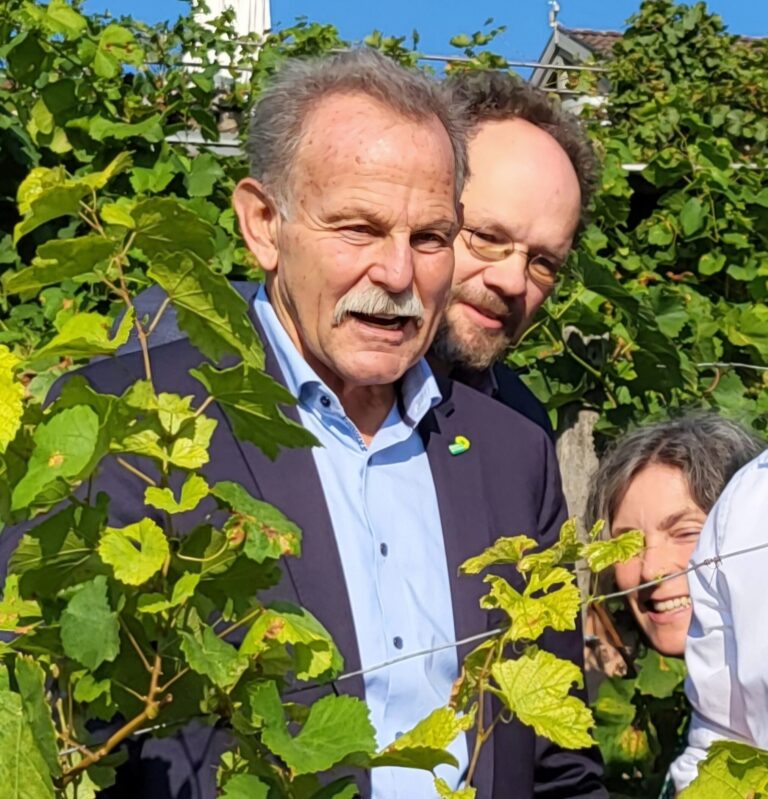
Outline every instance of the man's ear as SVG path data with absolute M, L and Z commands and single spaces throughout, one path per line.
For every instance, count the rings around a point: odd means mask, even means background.
M 256 257 L 260 266 L 266 271 L 273 271 L 277 266 L 278 256 L 277 233 L 279 214 L 273 201 L 260 182 L 250 177 L 241 180 L 236 187 L 233 196 L 233 206 L 238 218 L 241 232 L 247 246 Z

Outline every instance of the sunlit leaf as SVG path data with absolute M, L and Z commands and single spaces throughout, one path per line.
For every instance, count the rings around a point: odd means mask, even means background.
M 14 490 L 12 498 L 12 508 L 17 509 L 30 505 L 52 484 L 60 479 L 74 482 L 90 464 L 96 452 L 99 436 L 99 419 L 97 414 L 88 406 L 78 406 L 60 411 L 47 421 L 39 425 L 33 436 L 34 448 L 26 473 Z
M 594 541 L 587 544 L 583 547 L 582 553 L 591 571 L 599 572 L 617 563 L 623 563 L 640 554 L 645 546 L 645 536 L 640 530 L 632 530 L 608 540 Z
M 224 529 L 234 546 L 242 543 L 245 555 L 258 563 L 262 563 L 268 558 L 277 559 L 286 555 L 299 556 L 301 551 L 301 530 L 275 507 L 263 501 L 254 498 L 239 484 L 227 480 L 213 486 L 209 492 L 223 505 L 233 512 L 225 524 Z
M 4 452 L 14 438 L 20 426 L 23 413 L 23 401 L 24 389 L 22 384 L 16 377 L 16 368 L 20 361 L 4 345 L 0 345 L 0 453 Z
M 475 574 L 492 565 L 511 564 L 517 563 L 526 551 L 536 546 L 536 541 L 524 535 L 500 538 L 490 547 L 486 548 L 484 552 L 465 561 L 460 567 L 461 574 Z
M 494 664 L 491 669 L 492 675 L 498 686 L 497 694 L 511 711 L 525 724 L 533 727 L 538 734 L 567 749 L 574 749 L 593 746 L 594 742 L 589 732 L 594 723 L 591 712 L 581 700 L 568 694 L 573 685 L 582 685 L 582 675 L 578 666 L 543 650 L 538 650 L 532 653 L 526 653 L 516 660 L 510 660 Z
M 196 474 L 189 474 L 182 486 L 178 502 L 170 488 L 161 488 L 150 486 L 145 490 L 145 503 L 158 509 L 163 510 L 171 514 L 176 514 L 193 510 L 209 493 L 208 485 L 204 478 Z
M 138 522 L 122 528 L 108 527 L 102 537 L 98 547 L 98 554 L 104 562 L 112 567 L 116 578 L 127 585 L 142 585 L 161 569 L 170 552 L 167 540 L 162 529 L 153 520 L 146 518 Z
M 48 766 L 36 743 L 34 729 L 25 716 L 20 695 L 3 688 L 0 692 L 0 706 L 3 710 L 0 714 L 0 783 L 3 787 L 3 796 L 9 799 L 54 799 L 54 790 Z
M 301 680 L 315 679 L 339 672 L 343 665 L 341 656 L 327 631 L 309 611 L 283 603 L 276 603 L 273 607 L 264 610 L 254 621 L 241 645 L 241 653 L 261 655 L 277 644 L 292 646 L 294 654 L 294 665 L 296 677 Z

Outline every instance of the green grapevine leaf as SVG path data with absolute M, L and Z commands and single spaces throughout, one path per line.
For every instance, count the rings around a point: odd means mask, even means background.
M 36 601 L 22 599 L 19 594 L 19 574 L 10 573 L 6 579 L 3 591 L 2 601 L 0 601 L 0 630 L 4 631 L 19 632 L 24 628 L 41 620 L 41 610 L 39 605 Z
M 518 563 L 526 551 L 536 546 L 536 541 L 524 535 L 520 535 L 512 537 L 501 537 L 492 546 L 487 548 L 480 555 L 467 559 L 460 567 L 460 572 L 464 574 L 476 574 L 490 566 L 497 565 Z
M 46 286 L 86 275 L 99 264 L 107 261 L 116 252 L 116 242 L 96 235 L 89 235 L 84 237 L 69 239 L 55 239 L 42 244 L 39 248 L 31 266 L 24 268 L 17 272 L 7 272 L 3 277 L 3 285 L 8 295 L 31 291 L 37 291 Z
M 555 566 L 573 564 L 581 557 L 582 544 L 578 539 L 576 521 L 573 517 L 565 521 L 560 530 L 558 543 L 542 551 L 524 555 L 520 560 L 518 566 L 518 571 L 524 573 L 547 570 Z
M 275 682 L 265 682 L 248 686 L 248 699 L 253 720 L 262 728 L 262 740 L 274 753 L 284 761 L 294 776 L 325 771 L 353 755 L 371 756 L 375 750 L 375 731 L 369 719 L 369 711 L 364 703 L 354 697 L 330 695 L 324 697 L 311 706 L 306 720 L 298 735 L 292 736 L 288 729 L 282 706 Z
M 195 672 L 209 678 L 215 685 L 224 690 L 229 690 L 236 684 L 248 666 L 249 660 L 245 653 L 219 638 L 209 626 L 201 624 L 201 631 L 195 634 L 185 631 L 180 632 L 182 640 L 181 649 L 186 656 L 189 665 Z
M 372 758 L 371 766 L 397 766 L 432 770 L 441 764 L 459 765 L 452 754 L 446 750 L 459 734 L 471 728 L 474 723 L 474 713 L 458 716 L 452 708 L 438 708 L 409 731 L 405 733 L 387 746 L 379 753 Z
M 466 787 L 455 790 L 451 789 L 447 782 L 441 778 L 435 778 L 435 788 L 440 799 L 475 799 L 476 795 L 476 789 L 472 787 Z
M 269 786 L 260 780 L 256 776 L 247 774 L 237 774 L 233 776 L 224 784 L 221 799 L 267 799 L 269 792 Z
M 615 726 L 624 726 L 630 724 L 635 719 L 636 709 L 632 701 L 635 692 L 634 681 L 622 679 L 618 677 L 611 677 L 602 682 L 599 689 L 598 696 L 593 709 L 596 718 L 608 724 Z
M 538 734 L 565 748 L 574 749 L 593 746 L 594 742 L 589 731 L 594 722 L 590 711 L 581 700 L 569 695 L 572 685 L 582 685 L 582 676 L 578 666 L 543 650 L 529 651 L 518 659 L 492 664 L 491 673 L 499 688 L 493 690 L 513 713 L 525 724 L 533 727 Z
M 644 694 L 659 698 L 663 698 L 671 696 L 677 687 L 684 681 L 686 674 L 685 661 L 681 658 L 670 657 L 662 655 L 655 650 L 649 648 L 642 657 L 638 658 L 636 663 L 639 673 L 636 682 L 637 690 Z
M 252 443 L 273 459 L 277 456 L 280 447 L 298 447 L 313 446 L 317 444 L 316 438 L 302 426 L 286 418 L 278 408 L 277 404 L 294 405 L 296 401 L 285 388 L 263 373 L 247 368 L 243 363 L 229 369 L 218 370 L 206 363 L 199 368 L 190 370 L 190 374 L 201 382 L 209 393 L 224 410 L 232 425 L 235 436 L 240 440 Z
M 710 746 L 706 757 L 700 764 L 697 778 L 684 790 L 678 795 L 678 799 L 710 799 L 715 796 L 719 799 L 744 799 L 744 797 L 761 797 L 768 788 L 768 752 L 734 741 L 717 741 Z
M 166 511 L 171 514 L 176 514 L 193 510 L 209 493 L 208 484 L 204 478 L 196 474 L 190 474 L 182 486 L 178 502 L 171 489 L 167 488 L 148 487 L 145 492 L 145 503 L 158 509 Z
M 60 479 L 73 482 L 79 479 L 92 462 L 96 453 L 99 439 L 99 419 L 95 411 L 85 405 L 62 410 L 38 426 L 33 437 L 34 449 L 25 475 L 15 488 L 12 497 L 12 509 L 16 510 L 31 505 L 54 483 Z
M 15 675 L 25 717 L 31 728 L 38 748 L 46 762 L 51 774 L 58 776 L 61 771 L 59 761 L 56 734 L 51 715 L 50 707 L 45 695 L 45 674 L 41 666 L 30 657 L 20 656 L 15 659 Z
M 227 481 L 215 484 L 209 491 L 224 506 L 231 510 L 232 514 L 226 523 L 224 529 L 233 545 L 238 545 L 242 541 L 245 555 L 258 563 L 263 563 L 267 558 L 277 559 L 283 556 L 299 556 L 301 551 L 301 530 L 275 507 L 265 502 L 255 499 L 239 484 Z
M 128 585 L 142 585 L 161 569 L 170 552 L 167 540 L 162 529 L 153 520 L 146 518 L 138 522 L 122 528 L 107 527 L 98 546 L 99 555 L 103 562 L 111 566 L 117 579 Z
M 60 34 L 69 39 L 74 39 L 87 28 L 87 24 L 86 19 L 64 0 L 51 0 L 46 9 L 46 26 L 51 32 Z
M 89 186 L 82 181 L 70 179 L 62 165 L 54 168 L 37 167 L 32 169 L 19 188 L 17 196 L 20 212 L 26 217 L 15 226 L 13 236 L 14 245 L 21 238 L 47 222 L 61 216 L 79 214 L 81 200 L 92 191 Z
M 20 426 L 23 413 L 23 401 L 24 389 L 22 384 L 15 378 L 15 370 L 20 361 L 4 345 L 0 345 L 0 453 L 4 452 L 15 437 Z
M 140 596 L 137 605 L 139 612 L 146 613 L 158 613 L 181 605 L 193 596 L 200 579 L 200 573 L 191 572 L 183 574 L 174 585 L 172 596 L 170 601 L 165 600 L 161 594 L 144 594 Z
M 645 536 L 640 530 L 632 530 L 611 539 L 603 541 L 593 541 L 583 546 L 582 553 L 591 571 L 599 572 L 617 563 L 623 563 L 639 555 L 645 547 Z
M 110 606 L 107 595 L 107 579 L 101 574 L 83 584 L 74 592 L 61 616 L 61 638 L 65 653 L 92 671 L 104 662 L 114 660 L 120 651 L 119 626 L 117 615 Z
M 326 675 L 338 673 L 343 666 L 343 661 L 339 652 L 326 630 L 309 611 L 283 603 L 276 603 L 272 607 L 263 611 L 251 626 L 242 643 L 240 651 L 246 654 L 261 655 L 276 645 L 292 645 L 294 652 L 294 665 L 296 677 L 301 680 L 317 679 Z
M 203 279 L 200 284 L 218 290 L 223 283 L 230 291 L 235 292 L 223 278 L 217 280 L 204 263 L 215 256 L 215 235 L 213 227 L 174 198 L 165 197 L 148 199 L 138 203 L 132 211 L 136 231 L 135 246 L 154 262 L 179 253 L 196 254 L 202 261 L 202 268 L 212 276 L 210 280 Z M 158 271 L 163 280 L 157 280 L 171 297 L 168 285 L 179 293 L 183 287 L 194 291 L 198 286 L 188 279 L 179 285 L 180 274 L 175 276 L 169 273 L 173 266 L 162 265 Z M 214 303 L 213 299 L 203 297 L 195 299 L 190 297 L 188 302 L 200 304 L 204 301 Z
M 54 799 L 54 790 L 48 766 L 35 740 L 35 732 L 25 716 L 21 696 L 4 689 L 0 691 L 0 706 L 3 710 L 0 714 L 0 783 L 3 787 L 3 795 L 9 799 Z
M 23 537 L 10 559 L 10 573 L 17 574 L 20 593 L 22 597 L 50 598 L 63 589 L 90 579 L 106 570 L 96 552 L 99 530 L 105 519 L 105 512 L 103 508 L 76 509 L 70 506 L 49 517 Z
M 688 238 L 696 233 L 703 227 L 707 217 L 706 211 L 700 200 L 696 197 L 691 197 L 686 202 L 681 210 L 680 219 L 683 232 Z
M 512 640 L 536 640 L 548 626 L 556 630 L 567 630 L 575 628 L 576 619 L 580 608 L 581 596 L 572 573 L 561 567 L 557 567 L 543 578 L 536 571 L 532 575 L 522 595 L 503 578 L 491 575 L 486 578 L 491 587 L 490 593 L 481 599 L 481 605 L 486 608 L 502 608 L 510 618 L 510 628 L 506 635 Z M 548 590 L 557 585 L 563 586 L 553 591 Z
M 176 253 L 166 259 L 154 258 L 149 271 L 150 276 L 161 285 L 168 295 L 176 310 L 179 325 L 187 334 L 192 344 L 210 359 L 217 362 L 227 355 L 239 355 L 247 365 L 260 370 L 264 364 L 263 349 L 247 313 L 247 303 L 225 278 L 213 272 L 203 260 L 186 251 L 182 254 Z
M 108 318 L 96 313 L 86 312 L 74 315 L 66 321 L 59 332 L 51 341 L 36 352 L 35 360 L 47 357 L 70 357 L 76 359 L 90 358 L 115 354 L 118 348 L 127 342 L 134 322 L 134 318 L 132 308 L 123 317 L 114 336 L 110 337 L 112 321 Z

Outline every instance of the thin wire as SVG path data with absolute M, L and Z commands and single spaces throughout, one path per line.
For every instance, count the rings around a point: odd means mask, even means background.
M 750 553 L 768 548 L 768 542 L 759 545 L 708 558 L 683 570 L 669 574 L 628 589 L 588 598 L 585 602 L 586 605 L 605 602 L 610 599 L 623 597 L 646 588 L 655 586 L 678 577 L 684 576 L 705 566 L 717 566 L 723 561 L 736 556 Z M 431 648 L 417 651 L 366 668 L 344 673 L 331 682 L 339 682 L 374 672 L 407 661 L 489 638 L 494 635 L 504 632 L 505 627 L 500 627 Z M 137 730 L 131 737 L 142 735 L 158 730 L 185 723 L 196 718 L 203 718 L 203 713 L 185 719 L 162 723 Z M 72 747 L 59 752 L 60 757 L 81 751 L 82 747 Z M 100 744 L 91 744 L 92 747 Z
M 708 558 L 683 570 L 671 573 L 628 589 L 588 598 L 585 603 L 586 605 L 600 603 L 610 599 L 619 598 L 688 574 L 705 566 L 718 566 L 722 561 L 738 555 L 746 554 L 768 548 L 768 542 L 755 546 Z
M 487 638 L 500 633 L 504 631 L 505 627 L 499 627 L 455 641 L 449 642 L 430 649 L 419 650 L 372 666 L 367 669 L 362 669 L 342 674 L 333 681 L 337 682 L 359 676 L 365 675 L 378 670 L 392 666 L 405 661 L 439 652 L 447 649 L 456 648 L 463 645 Z

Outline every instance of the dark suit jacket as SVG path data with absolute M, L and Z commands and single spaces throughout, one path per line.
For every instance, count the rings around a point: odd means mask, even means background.
M 459 368 L 452 371 L 451 378 L 472 387 L 518 412 L 543 429 L 553 441 L 555 437 L 546 409 L 513 369 L 501 362 L 494 364 L 486 370 L 476 371 Z
M 553 446 L 541 429 L 507 407 L 459 383 L 442 381 L 443 401 L 426 416 L 420 427 L 436 488 L 451 583 L 453 610 L 457 640 L 491 628 L 501 621 L 479 607 L 478 600 L 486 590 L 481 577 L 458 577 L 459 564 L 481 551 L 501 535 L 530 534 L 547 546 L 555 540 L 566 513 Z M 347 672 L 361 668 L 352 616 L 339 555 L 320 480 L 310 449 L 284 450 L 273 463 L 252 445 L 237 442 L 222 411 L 214 404 L 206 412 L 219 421 L 212 443 L 210 463 L 204 470 L 209 481 L 238 480 L 255 496 L 274 504 L 296 522 L 304 532 L 302 558 L 285 560 L 279 596 L 309 608 L 329 630 L 343 655 Z M 600 769 L 593 752 L 567 752 L 536 737 L 531 730 L 515 721 L 497 727 L 481 758 L 476 780 L 479 799 L 507 799 L 607 797 L 599 782 Z M 131 762 L 121 771 L 118 784 L 104 796 L 149 799 L 213 799 L 216 761 L 228 741 L 225 732 L 192 724 L 171 738 L 133 741 Z M 202 388 L 187 372 L 202 359 L 185 339 L 174 338 L 151 350 L 153 373 L 158 390 L 201 396 Z M 133 522 L 147 514 L 143 504 L 144 485 L 111 462 L 105 462 L 97 486 L 110 494 L 112 523 L 119 526 Z M 134 350 L 114 359 L 92 364 L 81 372 L 102 392 L 119 393 L 144 374 L 140 354 Z M 548 634 L 541 643 L 556 654 L 581 664 L 582 636 L 580 631 Z M 363 678 L 353 678 L 326 688 L 363 697 Z M 448 448 L 458 434 L 469 438 L 471 449 L 460 456 L 452 456 Z M 267 350 L 267 370 L 279 380 L 281 375 L 271 352 Z M 358 781 L 365 797 L 371 787 L 365 776 Z M 304 698 L 311 702 L 320 695 L 316 688 Z M 6 532 L 1 544 L 7 552 L 10 543 Z M 506 578 L 519 584 L 511 569 Z M 285 412 L 298 421 L 295 408 Z

